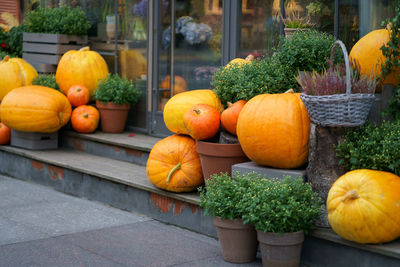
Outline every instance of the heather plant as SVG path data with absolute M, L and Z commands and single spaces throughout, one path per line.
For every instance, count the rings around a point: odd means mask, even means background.
M 330 60 L 328 63 L 329 68 L 320 73 L 315 71 L 305 73 L 296 77 L 296 79 L 306 94 L 320 96 L 325 95 L 342 94 L 346 94 L 346 68 L 344 64 L 334 65 Z M 354 64 L 354 68 L 350 68 L 350 73 L 351 93 L 373 93 L 377 84 L 377 79 L 368 77 L 360 74 L 359 68 L 358 64 Z

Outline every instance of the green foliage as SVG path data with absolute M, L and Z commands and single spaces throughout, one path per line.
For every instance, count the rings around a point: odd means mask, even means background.
M 394 120 L 400 120 L 400 87 L 396 87 L 393 92 L 393 96 L 392 97 L 388 103 L 386 107 L 382 112 L 382 116 L 385 117 L 387 116 L 393 119 Z
M 79 7 L 75 8 L 72 8 L 68 6 L 62 6 L 58 8 L 41 8 L 28 12 L 24 21 L 24 25 L 26 32 L 37 33 L 50 33 L 57 34 L 80 35 L 86 35 L 90 25 L 83 10 Z
M 288 28 L 292 28 L 303 29 L 310 28 L 314 25 L 308 24 L 310 23 L 305 23 L 302 21 L 294 20 L 296 21 L 289 21 L 285 22 L 285 27 Z
M 206 187 L 199 190 L 200 192 L 200 205 L 204 210 L 205 214 L 214 217 L 218 216 L 224 219 L 241 219 L 242 217 L 243 207 L 240 205 L 242 197 L 247 191 L 251 180 L 248 178 L 257 178 L 255 174 L 251 174 L 247 176 L 242 176 L 238 173 L 235 173 L 232 178 L 226 173 L 212 175 L 211 178 L 205 181 Z
M 287 177 L 281 180 L 275 179 L 251 179 L 249 188 L 242 198 L 240 205 L 244 207 L 243 218 L 245 223 L 251 224 L 255 226 L 256 230 L 260 230 L 266 232 L 283 233 L 294 232 L 304 230 L 306 233 L 314 227 L 314 222 L 320 215 L 322 202 L 316 193 L 312 191 L 312 186 L 308 183 L 304 183 L 300 177 L 295 179 Z
M 100 82 L 98 86 L 94 93 L 94 98 L 102 102 L 111 102 L 117 104 L 133 104 L 140 99 L 141 92 L 138 90 L 133 82 L 121 77 L 117 74 L 109 74 L 107 78 Z
M 227 68 L 222 67 L 214 74 L 211 83 L 218 97 L 225 106 L 227 102 L 233 103 L 241 99 L 248 100 L 257 95 L 265 93 L 281 93 L 291 88 L 297 88 L 297 83 L 294 74 L 290 68 L 282 64 L 273 57 L 268 57 L 263 59 L 254 61 L 250 64 L 245 64 L 241 65 L 233 64 Z
M 385 122 L 380 126 L 370 124 L 366 124 L 358 128 L 348 131 L 345 136 L 343 141 L 338 144 L 336 148 L 337 154 L 339 158 L 339 164 L 343 165 L 347 170 L 362 169 L 369 169 L 393 172 L 400 176 L 400 121 L 394 121 L 393 123 Z
M 399 39 L 400 33 L 400 1 L 396 1 L 395 12 L 395 18 L 388 19 L 382 22 L 382 26 L 388 25 L 390 29 L 390 38 L 386 45 L 381 46 L 382 53 L 386 59 L 385 60 L 382 65 L 382 77 L 383 79 L 395 69 L 400 66 L 400 37 Z
M 2 60 L 7 54 L 8 56 L 8 53 L 3 51 L 0 51 L 0 60 Z
M 299 71 L 310 71 L 314 70 L 320 72 L 328 67 L 327 60 L 330 56 L 331 51 L 333 44 L 337 39 L 333 36 L 325 33 L 312 30 L 313 31 L 299 31 L 290 36 L 289 38 L 281 37 L 279 46 L 275 50 L 275 55 L 280 63 L 281 64 L 288 67 L 297 73 Z M 338 49 L 336 49 L 335 62 L 344 62 L 342 54 Z
M 22 56 L 22 43 L 23 27 L 21 24 L 20 26 L 12 27 L 8 33 L 0 28 L 0 53 L 3 54 L 8 55 L 11 57 L 17 57 L 21 58 Z
M 56 81 L 56 79 L 55 75 L 49 75 L 39 74 L 38 77 L 33 80 L 33 85 L 39 85 L 55 89 L 60 91 L 58 84 Z

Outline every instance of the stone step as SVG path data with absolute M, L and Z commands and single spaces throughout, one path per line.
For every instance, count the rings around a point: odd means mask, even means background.
M 155 143 L 162 139 L 159 138 L 151 137 L 146 135 L 127 132 L 116 134 L 105 133 L 98 131 L 92 134 L 83 134 L 72 131 L 65 130 L 60 133 L 61 147 L 73 149 L 96 155 L 113 159 L 137 164 L 141 166 L 145 166 L 150 152 Z
M 48 186 L 65 193 L 101 202 L 125 210 L 138 212 L 158 220 L 169 223 L 211 236 L 216 236 L 216 231 L 211 217 L 203 216 L 203 211 L 199 206 L 199 193 L 182 193 L 178 194 L 161 190 L 153 186 L 147 179 L 145 167 L 126 162 L 98 156 L 75 150 L 63 148 L 55 150 L 35 151 L 8 146 L 0 146 L 0 173 L 17 178 Z

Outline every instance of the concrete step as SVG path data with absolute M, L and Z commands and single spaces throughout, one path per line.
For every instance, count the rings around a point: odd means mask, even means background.
M 0 173 L 16 178 L 30 181 L 51 187 L 61 192 L 94 200 L 125 210 L 138 212 L 158 220 L 169 223 L 211 236 L 216 236 L 216 231 L 211 217 L 203 216 L 203 211 L 199 206 L 199 193 L 183 193 L 177 194 L 158 189 L 149 182 L 146 176 L 145 167 L 126 162 L 98 156 L 75 150 L 63 148 L 55 150 L 39 151 L 27 150 L 9 146 L 0 146 Z
M 92 134 L 83 134 L 72 131 L 65 130 L 60 133 L 60 139 L 61 147 L 73 149 L 95 155 L 102 155 L 100 156 L 122 161 L 133 163 L 142 166 L 146 166 L 147 160 L 150 152 L 155 143 L 162 139 L 154 137 L 128 132 L 117 134 L 104 133 L 100 131 Z

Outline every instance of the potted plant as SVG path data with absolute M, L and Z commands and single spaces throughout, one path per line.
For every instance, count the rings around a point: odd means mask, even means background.
M 41 8 L 34 10 L 28 12 L 23 22 L 23 58 L 35 66 L 39 72 L 55 72 L 58 63 L 62 55 L 69 50 L 77 50 L 87 44 L 87 32 L 90 27 L 90 25 L 83 10 L 80 7 L 72 8 L 66 5 L 55 8 Z
M 285 35 L 287 37 L 298 31 L 304 31 L 311 30 L 312 28 L 315 24 L 311 22 L 310 17 L 308 16 L 301 17 L 297 15 L 293 15 L 283 19 L 282 17 L 282 21 L 285 25 L 284 29 Z
M 251 179 L 247 191 L 241 196 L 241 200 L 238 206 L 243 208 L 242 216 L 244 223 L 253 224 L 257 232 L 257 238 L 260 244 L 263 266 L 281 266 L 290 267 L 299 266 L 300 262 L 301 250 L 302 244 L 304 240 L 304 233 L 306 233 L 314 227 L 314 221 L 319 217 L 322 203 L 317 194 L 313 192 L 310 184 L 306 183 L 300 178 L 295 178 L 287 177 L 281 180 L 275 179 Z
M 254 261 L 256 257 L 257 247 L 257 241 L 256 232 L 253 226 L 249 224 L 244 224 L 242 219 L 243 208 L 241 200 L 243 196 L 248 190 L 250 180 L 241 175 L 237 172 L 231 177 L 226 173 L 216 174 L 206 181 L 206 188 L 200 189 L 200 205 L 204 210 L 205 214 L 213 217 L 222 251 L 223 260 L 234 263 L 242 263 Z M 256 174 L 248 174 L 254 176 Z
M 101 81 L 94 93 L 94 98 L 96 101 L 96 106 L 100 112 L 101 128 L 103 132 L 112 133 L 118 133 L 123 132 L 129 110 L 132 104 L 136 103 L 140 98 L 141 93 L 135 86 L 133 82 L 121 77 L 117 74 L 109 74 L 107 78 Z

